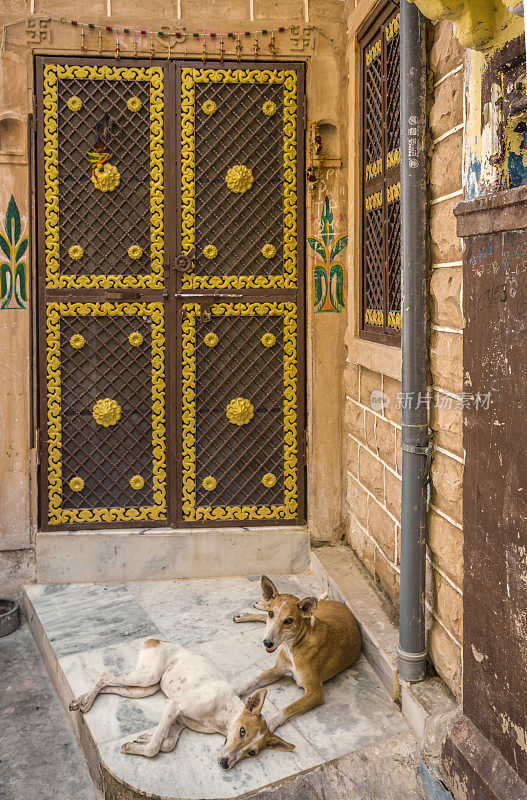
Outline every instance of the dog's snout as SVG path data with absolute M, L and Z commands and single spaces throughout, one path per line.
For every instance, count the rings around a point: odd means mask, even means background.
M 263 640 L 263 643 L 266 648 L 272 648 L 273 646 L 273 641 L 267 638 Z
M 222 769 L 226 770 L 229 766 L 229 762 L 227 757 L 222 757 L 219 763 Z

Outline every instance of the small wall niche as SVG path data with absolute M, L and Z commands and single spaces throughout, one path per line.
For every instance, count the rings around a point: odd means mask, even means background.
M 318 123 L 319 132 L 322 139 L 323 152 L 324 154 L 322 166 L 327 167 L 338 167 L 342 166 L 342 161 L 339 137 L 337 126 L 331 121 L 327 119 L 320 119 Z
M 0 156 L 15 156 L 25 155 L 27 150 L 26 145 L 27 140 L 26 131 L 27 120 L 23 115 L 15 112 L 5 111 L 0 114 Z

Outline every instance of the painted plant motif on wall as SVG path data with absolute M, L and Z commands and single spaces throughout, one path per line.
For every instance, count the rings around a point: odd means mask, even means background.
M 314 266 L 315 313 L 328 312 L 334 312 L 339 313 L 344 307 L 343 295 L 344 275 L 343 264 L 335 258 L 344 250 L 348 242 L 348 235 L 342 235 L 335 238 L 334 231 L 334 219 L 329 200 L 326 195 L 320 221 L 321 237 L 308 237 L 308 244 L 318 257 Z
M 0 309 L 25 309 L 27 305 L 27 270 L 26 255 L 28 247 L 28 236 L 23 234 L 21 218 L 18 208 L 13 196 L 11 195 L 2 229 L 0 234 Z

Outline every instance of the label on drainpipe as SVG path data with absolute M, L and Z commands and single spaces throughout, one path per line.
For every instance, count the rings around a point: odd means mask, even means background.
M 413 115 L 408 118 L 409 127 L 407 131 L 408 149 L 408 164 L 410 168 L 417 168 L 419 165 L 419 161 L 418 157 L 419 153 L 418 132 L 418 118 Z

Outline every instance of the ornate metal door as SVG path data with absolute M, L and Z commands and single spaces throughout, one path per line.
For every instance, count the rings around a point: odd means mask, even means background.
M 177 81 L 181 127 L 180 217 L 179 236 L 181 251 L 194 256 L 188 269 L 180 274 L 178 287 L 181 298 L 182 361 L 181 486 L 183 523 L 272 523 L 303 518 L 303 379 L 303 290 L 302 216 L 299 212 L 299 198 L 303 200 L 302 129 L 298 109 L 304 98 L 303 73 L 296 65 L 179 64 Z
M 39 269 L 42 463 L 41 522 L 44 527 L 90 527 L 115 524 L 167 524 L 165 386 L 164 227 L 165 205 L 164 172 L 165 68 L 157 63 L 123 63 L 47 58 L 39 60 L 40 90 L 38 108 L 39 145 Z
M 297 210 L 303 189 L 302 132 L 298 112 L 299 98 L 303 100 L 303 73 L 294 65 L 205 65 L 44 57 L 39 60 L 38 133 L 39 248 L 38 253 L 40 328 L 41 526 L 46 529 L 103 526 L 270 524 L 303 519 L 303 355 L 302 214 Z

